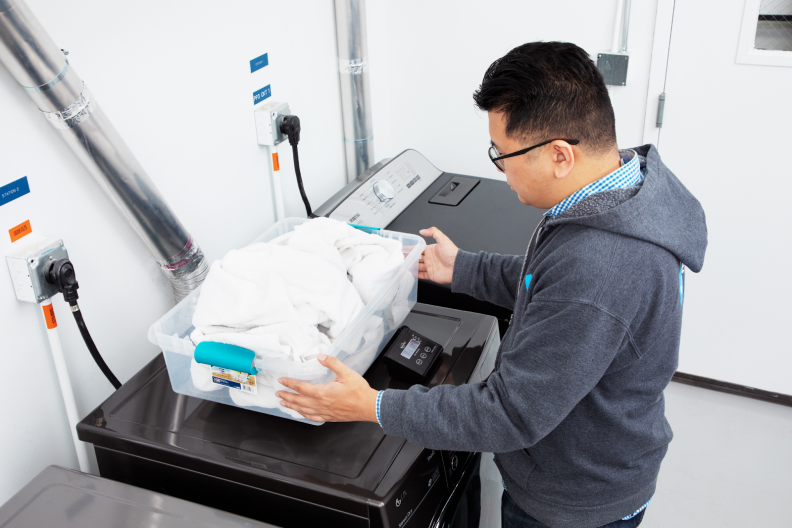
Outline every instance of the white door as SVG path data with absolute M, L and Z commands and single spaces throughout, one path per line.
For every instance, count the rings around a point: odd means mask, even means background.
M 792 53 L 792 32 L 792 0 L 726 0 L 704 2 L 660 0 L 674 11 L 665 79 L 666 100 L 663 125 L 659 132 L 659 151 L 665 163 L 701 201 L 707 217 L 709 244 L 703 270 L 699 275 L 688 272 L 679 371 L 792 395 L 792 165 Z M 665 66 L 660 53 L 653 54 L 653 69 Z M 654 112 L 647 112 L 647 127 L 654 127 Z M 754 40 L 759 48 L 773 48 L 777 51 L 756 50 Z M 658 6 L 658 24 L 663 20 Z

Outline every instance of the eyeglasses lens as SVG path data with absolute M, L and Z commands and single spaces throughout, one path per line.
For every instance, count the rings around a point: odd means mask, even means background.
M 489 157 L 500 171 L 504 171 L 503 164 L 503 160 L 496 160 L 500 155 L 494 146 L 490 146 L 488 151 Z

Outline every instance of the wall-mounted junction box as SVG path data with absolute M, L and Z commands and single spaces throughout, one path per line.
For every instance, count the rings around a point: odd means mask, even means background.
M 620 53 L 598 53 L 597 66 L 603 76 L 606 85 L 619 86 L 625 86 L 626 82 L 629 60 L 629 55 Z
M 51 264 L 60 259 L 69 257 L 62 240 L 54 240 L 41 236 L 37 236 L 28 241 L 24 246 L 14 249 L 6 255 L 6 259 L 17 299 L 24 302 L 38 303 L 50 298 L 58 293 L 57 288 L 46 281 L 45 276 Z
M 254 109 L 254 115 L 258 145 L 275 146 L 281 143 L 287 139 L 280 131 L 278 121 L 279 117 L 290 114 L 290 110 L 287 103 L 272 101 Z

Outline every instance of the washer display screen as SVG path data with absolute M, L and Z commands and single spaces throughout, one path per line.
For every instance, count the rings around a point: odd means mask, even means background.
M 405 348 L 400 355 L 410 360 L 414 353 L 417 349 L 421 342 L 415 339 L 412 339 Z

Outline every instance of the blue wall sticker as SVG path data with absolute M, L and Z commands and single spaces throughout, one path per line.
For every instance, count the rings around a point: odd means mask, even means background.
M 4 186 L 0 187 L 0 206 L 4 205 L 30 192 L 29 184 L 26 176 L 24 177 Z
M 525 276 L 525 282 L 526 290 L 528 290 L 532 279 L 532 274 L 529 274 Z
M 253 99 L 254 105 L 259 103 L 271 96 L 271 87 L 272 86 L 268 85 L 258 90 L 253 93 Z
M 268 64 L 268 54 L 266 53 L 250 61 L 250 68 L 251 74 L 267 66 Z

